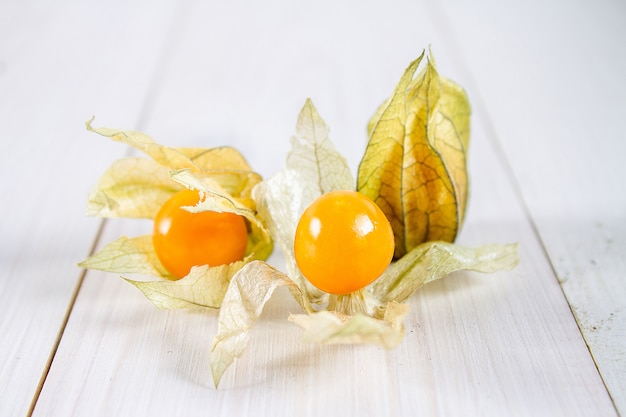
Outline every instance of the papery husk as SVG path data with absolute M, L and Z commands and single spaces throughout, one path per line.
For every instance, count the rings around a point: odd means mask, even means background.
M 241 153 L 232 147 L 200 148 L 174 148 L 159 144 L 147 135 L 138 131 L 106 128 L 95 128 L 91 125 L 92 119 L 86 123 L 87 129 L 91 131 L 114 140 L 122 142 L 143 152 L 152 159 L 131 157 L 118 160 L 105 172 L 89 195 L 88 204 L 88 214 L 103 217 L 130 217 L 153 218 L 166 200 L 186 186 L 171 180 L 171 173 L 183 170 L 189 170 L 200 176 L 210 179 L 231 198 L 254 211 L 254 202 L 251 196 L 252 190 L 263 178 L 253 171 Z
M 184 188 L 171 180 L 168 170 L 151 159 L 130 157 L 115 161 L 103 174 L 96 185 L 89 193 L 87 207 L 87 215 L 111 218 L 120 217 L 153 219 L 164 203 L 174 194 Z
M 170 275 L 160 262 L 156 254 L 152 240 L 152 235 L 144 235 L 130 238 L 123 236 L 109 243 L 93 255 L 80 262 L 78 266 L 85 268 L 123 274 L 131 274 L 148 275 L 164 277 L 170 277 Z
M 286 285 L 296 300 L 305 311 L 312 312 L 312 307 L 298 285 L 286 275 L 262 261 L 254 261 L 243 267 L 232 279 L 223 300 L 218 319 L 218 329 L 211 346 L 211 370 L 216 387 L 224 372 L 244 350 L 249 340 L 249 334 L 261 313 L 266 303 L 270 298 L 276 288 Z
M 196 189 L 203 199 L 198 205 L 186 208 L 196 212 L 208 210 L 232 212 L 244 216 L 248 226 L 248 243 L 244 260 L 227 265 L 211 266 L 200 266 L 192 269 L 188 275 L 180 280 L 170 281 L 175 278 L 161 265 L 154 249 L 151 235 L 130 238 L 122 237 L 104 246 L 101 250 L 78 264 L 82 267 L 124 274 L 149 275 L 159 277 L 158 281 L 140 281 L 124 278 L 141 291 L 159 308 L 191 308 L 198 307 L 219 308 L 231 277 L 246 263 L 255 259 L 268 259 L 273 249 L 273 243 L 264 223 L 257 215 L 251 190 L 262 181 L 261 176 L 252 170 L 243 156 L 236 149 L 229 147 L 207 148 L 173 148 L 158 144 L 147 135 L 137 131 L 103 128 L 95 128 L 91 125 L 92 119 L 86 123 L 88 130 L 127 144 L 143 152 L 150 158 L 124 158 L 115 162 L 105 172 L 88 196 L 88 214 L 103 217 L 124 217 L 153 219 L 167 199 L 177 192 L 186 188 Z
M 389 349 L 396 347 L 403 339 L 405 331 L 403 322 L 409 310 L 409 304 L 390 302 L 385 307 L 385 313 L 382 319 L 371 317 L 363 314 L 349 315 L 327 310 L 308 314 L 292 314 L 288 319 L 304 329 L 302 340 L 307 343 L 330 344 L 366 344 L 377 345 Z
M 138 289 L 159 309 L 187 309 L 202 308 L 219 309 L 232 277 L 246 264 L 247 260 L 242 260 L 230 264 L 211 267 L 205 265 L 192 267 L 190 273 L 182 279 L 174 281 L 165 280 L 155 281 L 140 281 L 123 278 Z
M 510 270 L 519 264 L 518 244 L 502 245 L 498 244 L 486 245 L 472 248 L 446 242 L 426 242 L 414 249 L 398 261 L 392 263 L 385 273 L 370 285 L 370 291 L 375 294 L 379 302 L 383 303 L 391 301 L 404 302 L 415 292 L 424 285 L 435 280 L 445 277 L 456 271 L 468 270 L 486 273 L 491 273 L 501 270 Z
M 468 194 L 467 151 L 469 140 L 469 126 L 470 108 L 467 96 L 461 87 L 438 74 L 431 56 L 427 58 L 425 68 L 413 78 L 425 54 L 421 54 L 405 71 L 391 96 L 378 110 L 368 124 L 369 142 L 358 169 L 357 190 L 376 202 L 390 221 L 395 237 L 395 260 L 400 258 L 422 243 L 429 241 L 454 241 L 463 223 Z

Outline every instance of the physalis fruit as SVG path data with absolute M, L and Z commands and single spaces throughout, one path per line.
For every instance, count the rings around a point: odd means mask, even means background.
M 339 295 L 352 293 L 368 285 L 381 275 L 390 263 L 394 253 L 394 235 L 389 222 L 382 211 L 371 199 L 356 191 L 337 190 L 327 193 L 316 199 L 303 213 L 296 228 L 294 243 L 294 253 L 296 262 L 303 275 L 316 287 L 325 292 Z
M 155 251 L 163 266 L 177 279 L 185 277 L 193 266 L 204 265 L 215 266 L 227 264 L 243 259 L 245 254 L 248 240 L 248 232 L 244 218 L 234 213 L 226 212 L 206 211 L 195 213 L 185 210 L 184 206 L 195 206 L 199 201 L 199 194 L 197 190 L 184 189 L 174 195 L 164 204 L 155 217 L 153 232 L 153 242 Z

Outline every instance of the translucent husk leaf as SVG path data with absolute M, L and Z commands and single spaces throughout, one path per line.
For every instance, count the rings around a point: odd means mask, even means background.
M 161 309 L 189 309 L 203 307 L 215 309 L 220 307 L 230 281 L 234 274 L 242 268 L 246 261 L 239 261 L 231 264 L 212 267 L 206 265 L 193 267 L 187 276 L 177 281 L 139 281 L 123 278 L 137 288 L 156 306 Z
M 354 180 L 347 161 L 335 148 L 329 138 L 329 129 L 310 99 L 307 99 L 298 117 L 295 136 L 291 140 L 292 148 L 287 157 L 287 169 L 298 171 L 304 180 L 317 185 L 319 195 L 326 193 L 333 190 L 344 189 L 348 190 L 354 188 Z
M 475 248 L 469 248 L 445 242 L 427 242 L 414 249 L 398 261 L 392 263 L 385 273 L 371 285 L 371 291 L 381 303 L 392 301 L 405 302 L 414 292 L 427 283 L 447 276 L 456 271 L 465 270 L 471 270 L 484 273 L 490 273 L 500 270 L 508 270 L 514 268 L 519 262 L 517 244 L 501 245 L 487 245 Z
M 252 210 L 238 199 L 234 198 L 212 177 L 186 170 L 172 171 L 170 181 L 183 187 L 194 188 L 205 197 L 197 206 L 186 207 L 189 211 L 198 212 L 207 210 L 232 212 L 243 216 L 247 219 L 250 229 L 245 260 L 226 265 L 194 267 L 186 277 L 176 281 L 168 281 L 173 278 L 161 264 L 155 252 L 151 235 L 131 239 L 123 237 L 107 245 L 103 249 L 79 264 L 83 267 L 125 274 L 134 273 L 158 276 L 169 280 L 147 281 L 125 280 L 143 292 L 148 299 L 159 308 L 164 309 L 201 307 L 219 308 L 231 277 L 248 262 L 255 259 L 267 259 L 272 251 L 273 245 L 269 232 Z
M 401 342 L 404 336 L 404 319 L 409 310 L 408 304 L 391 302 L 386 305 L 384 319 L 378 319 L 361 314 L 352 316 L 339 313 L 335 311 L 322 311 L 309 314 L 290 315 L 289 320 L 293 321 L 304 329 L 302 340 L 309 343 L 330 344 L 372 344 L 388 348 L 393 348 Z
M 345 296 L 340 306 L 328 306 L 329 310 L 317 311 L 313 310 L 310 296 L 292 279 L 263 262 L 258 261 L 249 264 L 233 277 L 226 294 L 219 317 L 218 331 L 213 343 L 211 362 L 212 373 L 216 387 L 224 372 L 244 350 L 252 327 L 276 287 L 286 285 L 307 314 L 293 314 L 288 318 L 304 329 L 303 341 L 324 344 L 373 344 L 388 348 L 397 347 L 404 335 L 403 321 L 410 307 L 404 303 L 414 292 L 427 283 L 460 270 L 473 270 L 486 273 L 512 268 L 519 262 L 516 245 L 490 245 L 477 248 L 467 248 L 444 242 L 427 242 L 390 266 L 389 270 L 369 287 L 360 292 Z M 368 306 L 350 302 L 350 296 L 359 297 Z M 357 306 L 355 311 L 350 311 L 351 306 Z
M 177 309 L 201 307 L 214 308 L 219 308 L 231 278 L 238 271 L 244 266 L 248 259 L 229 264 L 210 267 L 206 265 L 193 267 L 188 275 L 178 280 L 174 281 L 168 271 L 163 267 L 155 253 L 151 234 L 138 237 L 130 238 L 123 236 L 108 244 L 94 255 L 79 263 L 79 267 L 123 274 L 133 274 L 159 276 L 166 279 L 150 281 L 140 281 L 122 277 L 138 289 L 157 307 L 161 309 Z
M 370 138 L 358 171 L 357 189 L 374 200 L 386 214 L 392 226 L 396 240 L 395 259 L 399 258 L 423 242 L 439 240 L 453 242 L 463 221 L 467 197 L 467 181 L 466 154 L 469 138 L 469 103 L 463 90 L 451 81 L 439 76 L 431 59 L 427 59 L 426 67 L 413 79 L 415 73 L 423 59 L 424 54 L 412 62 L 404 73 L 391 97 L 380 107 L 368 125 Z
M 204 201 L 193 207 L 188 207 L 189 211 L 201 211 L 208 210 L 233 212 L 245 217 L 248 225 L 248 244 L 245 260 L 228 265 L 193 268 L 187 276 L 177 281 L 168 281 L 173 278 L 160 262 L 154 250 L 151 235 L 134 238 L 123 237 L 107 245 L 97 253 L 82 262 L 78 266 L 125 274 L 133 273 L 156 276 L 168 280 L 144 281 L 126 280 L 140 290 L 159 308 L 188 308 L 199 306 L 214 308 L 219 307 L 230 279 L 246 262 L 255 259 L 266 259 L 272 252 L 273 244 L 270 236 L 261 219 L 256 216 L 252 190 L 262 179 L 260 175 L 252 171 L 243 156 L 233 148 L 172 148 L 158 144 L 142 132 L 104 128 L 93 128 L 90 120 L 87 124 L 88 130 L 132 146 L 142 151 L 153 159 L 139 158 L 125 158 L 117 161 L 106 171 L 90 194 L 88 202 L 88 214 L 106 217 L 138 217 L 153 218 L 167 199 L 184 188 L 195 188 L 206 197 Z
M 94 216 L 107 217 L 154 218 L 161 206 L 175 193 L 184 188 L 172 180 L 172 173 L 177 171 L 162 166 L 152 160 L 143 158 L 123 158 L 115 162 L 106 170 L 90 193 L 88 199 L 87 213 Z M 253 211 L 254 203 L 251 195 L 253 189 L 262 179 L 260 175 L 252 171 L 220 170 L 218 171 L 193 171 L 196 175 L 208 178 L 227 195 Z
M 238 273 L 234 275 L 227 290 L 219 313 L 217 333 L 212 342 L 210 360 L 212 373 L 215 385 L 217 386 L 224 372 L 244 350 L 249 340 L 249 334 L 267 302 L 272 295 L 275 289 L 281 286 L 287 286 L 301 306 L 306 311 L 312 311 L 307 299 L 301 291 L 297 284 L 286 275 L 265 263 L 260 261 L 253 261 L 242 268 Z
M 200 148 L 173 148 L 156 143 L 150 136 L 138 131 L 109 128 L 96 128 L 91 125 L 93 118 L 85 123 L 88 130 L 98 134 L 126 144 L 144 153 L 157 163 L 167 168 L 175 170 L 186 168 L 201 171 L 226 170 L 234 170 L 249 171 L 251 168 L 241 153 L 232 147 Z
M 87 213 L 92 216 L 111 217 L 153 218 L 164 203 L 169 198 L 176 192 L 182 190 L 181 186 L 172 181 L 168 170 L 152 160 L 143 158 L 124 158 L 114 162 L 104 173 L 90 193 L 88 199 Z
M 205 148 L 173 148 L 158 144 L 145 134 L 136 131 L 91 127 L 91 120 L 86 123 L 88 130 L 132 146 L 148 155 L 153 159 L 137 158 L 126 158 L 116 161 L 105 172 L 89 195 L 88 204 L 88 214 L 104 217 L 120 217 L 153 218 L 167 199 L 184 187 L 171 180 L 170 172 L 184 169 L 188 169 L 198 174 L 211 179 L 227 194 L 249 208 L 254 210 L 254 202 L 251 197 L 252 189 L 263 180 L 260 175 L 252 171 L 246 160 L 236 149 L 229 147 Z
M 154 250 L 151 234 L 132 238 L 123 236 L 104 246 L 100 251 L 84 260 L 78 264 L 79 267 L 117 273 L 148 275 L 165 277 L 169 277 L 169 273 L 165 269 L 160 262 Z
M 297 171 L 287 169 L 264 181 L 256 187 L 253 194 L 260 217 L 266 219 L 268 229 L 275 243 L 279 246 L 285 257 L 285 263 L 287 274 L 301 287 L 313 304 L 322 304 L 326 302 L 327 295 L 313 286 L 303 277 L 296 264 L 294 254 L 293 241 L 298 220 L 300 215 L 309 204 L 319 195 L 317 189 L 303 179 Z

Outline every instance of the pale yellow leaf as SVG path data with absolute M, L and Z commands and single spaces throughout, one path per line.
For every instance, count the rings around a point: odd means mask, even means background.
M 233 171 L 252 171 L 251 167 L 241 153 L 233 147 L 223 146 L 224 147 L 204 148 L 172 148 L 191 160 L 197 169 L 201 171 L 218 171 L 222 170 Z M 171 167 L 179 169 L 184 167 Z
M 301 214 L 305 209 L 319 194 L 318 186 L 308 181 L 296 170 L 285 169 L 257 186 L 253 193 L 259 215 L 265 220 L 270 233 L 276 243 L 280 248 L 285 256 L 287 274 L 300 286 L 314 304 L 322 304 L 326 302 L 328 295 L 322 292 L 309 283 L 302 275 L 296 265 L 294 254 L 294 237 L 297 223 Z
M 501 245 L 487 245 L 475 248 L 466 247 L 444 242 L 427 242 L 417 247 L 400 259 L 392 264 L 388 269 L 378 280 L 371 284 L 371 291 L 377 296 L 381 303 L 392 301 L 404 302 L 418 289 L 427 283 L 447 276 L 453 272 L 461 270 L 470 270 L 487 273 L 514 268 L 519 262 L 517 244 Z
M 151 235 L 130 238 L 123 236 L 108 244 L 95 254 L 79 263 L 80 267 L 118 273 L 150 275 L 164 277 L 170 277 L 170 274 L 163 267 L 155 253 Z
M 260 261 L 253 261 L 245 266 L 232 278 L 223 300 L 219 315 L 217 333 L 212 343 L 210 360 L 212 373 L 215 385 L 217 386 L 224 372 L 243 351 L 247 345 L 249 334 L 267 302 L 277 287 L 286 285 L 305 311 L 311 311 L 308 301 L 301 293 L 299 288 L 289 277 L 265 263 Z
M 193 168 L 197 168 L 190 158 L 178 150 L 156 143 L 152 138 L 145 134 L 137 131 L 108 128 L 96 128 L 91 125 L 93 118 L 85 123 L 88 130 L 98 134 L 126 144 L 135 148 L 143 152 L 150 157 L 156 162 L 166 167 L 174 169 Z
M 209 171 L 193 172 L 198 177 L 204 177 L 211 180 L 232 197 L 237 199 L 238 202 L 249 209 L 254 210 L 255 208 L 254 200 L 252 198 L 252 191 L 256 185 L 262 181 L 262 177 L 258 174 L 252 171 L 239 171 L 225 170 L 223 171 Z
M 467 153 L 469 143 L 471 110 L 466 92 L 462 87 L 450 80 L 438 75 L 434 64 L 427 67 L 435 83 L 433 89 L 438 89 L 436 106 L 434 106 L 429 122 L 428 141 L 435 151 L 440 154 L 452 183 L 456 195 L 457 211 L 459 218 L 459 229 L 464 219 L 467 203 L 468 192 Z
M 88 130 L 116 141 L 121 142 L 140 150 L 159 164 L 170 169 L 191 169 L 199 171 L 235 170 L 242 171 L 251 171 L 251 168 L 241 153 L 232 147 L 198 148 L 175 148 L 162 145 L 154 141 L 150 136 L 138 131 L 108 128 L 96 128 L 91 125 L 93 118 L 85 123 Z
M 221 304 L 232 276 L 243 267 L 246 261 L 239 261 L 228 265 L 222 265 L 210 267 L 206 265 L 193 267 L 188 275 L 180 280 L 172 281 L 165 280 L 153 281 L 139 281 L 123 278 L 137 288 L 156 306 L 161 309 L 188 309 L 200 307 L 219 308 Z
M 347 161 L 335 148 L 329 138 L 329 129 L 310 99 L 307 99 L 299 115 L 295 135 L 291 141 L 292 148 L 287 157 L 287 169 L 295 170 L 301 174 L 304 180 L 316 185 L 320 195 L 336 189 L 354 190 L 354 180 Z
M 361 315 L 350 316 L 332 311 L 322 311 L 310 314 L 291 315 L 289 319 L 304 328 L 303 341 L 312 343 L 327 344 L 373 344 L 388 348 L 393 348 L 401 342 L 404 336 L 404 328 L 403 321 L 410 308 L 407 304 L 391 302 L 386 306 L 383 320 Z
M 380 206 L 390 221 L 396 240 L 396 260 L 424 241 L 454 241 L 463 221 L 467 197 L 467 178 L 466 155 L 469 138 L 469 103 L 464 91 L 451 81 L 439 76 L 431 59 L 427 59 L 426 67 L 413 78 L 423 58 L 423 53 L 405 71 L 391 97 L 380 107 L 367 126 L 371 136 L 366 151 L 360 164 L 357 179 L 357 189 L 371 198 Z
M 94 216 L 111 217 L 153 218 L 161 207 L 175 192 L 180 191 L 183 187 L 172 180 L 167 169 L 152 160 L 143 158 L 124 158 L 114 162 L 105 172 L 90 193 L 88 199 L 87 213 Z

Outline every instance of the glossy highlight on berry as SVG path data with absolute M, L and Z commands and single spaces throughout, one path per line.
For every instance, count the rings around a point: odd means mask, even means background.
M 172 274 L 175 279 L 179 279 L 187 275 L 193 266 L 202 265 L 214 266 L 231 263 L 243 259 L 247 245 L 247 228 L 244 218 L 234 213 L 208 211 L 197 213 L 192 213 L 180 207 L 196 205 L 200 199 L 198 191 L 185 189 L 173 195 L 162 207 L 155 218 L 153 230 L 153 242 L 156 253 L 163 266 Z
M 338 295 L 351 293 L 368 285 L 383 273 L 392 260 L 394 249 L 394 238 L 392 229 L 385 215 L 375 203 L 364 195 L 355 191 L 340 190 L 327 193 L 315 200 L 303 213 L 297 226 L 294 241 L 295 260 L 302 274 L 315 286 L 323 291 Z

